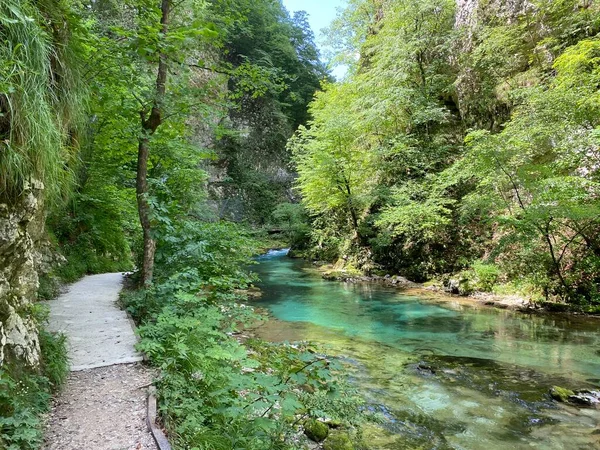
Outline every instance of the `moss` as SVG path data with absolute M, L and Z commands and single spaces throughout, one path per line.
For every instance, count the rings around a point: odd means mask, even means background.
M 323 448 L 325 450 L 354 450 L 354 446 L 348 434 L 344 432 L 337 431 L 331 433 L 324 443 Z
M 321 442 L 326 439 L 329 433 L 329 427 L 324 423 L 314 419 L 309 419 L 304 424 L 304 432 L 307 437 L 312 440 L 316 442 Z
M 562 402 L 567 402 L 569 398 L 569 396 L 574 395 L 574 391 L 558 386 L 553 386 L 550 390 L 550 395 L 554 400 Z

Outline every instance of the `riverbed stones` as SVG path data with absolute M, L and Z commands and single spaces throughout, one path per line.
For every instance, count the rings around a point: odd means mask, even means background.
M 600 391 L 588 390 L 584 389 L 575 391 L 557 386 L 553 386 L 550 391 L 550 395 L 554 400 L 565 403 L 569 403 L 576 406 L 594 408 L 600 408 Z
M 600 408 L 600 391 L 580 390 L 571 395 L 568 398 L 569 402 L 581 406 L 593 408 Z

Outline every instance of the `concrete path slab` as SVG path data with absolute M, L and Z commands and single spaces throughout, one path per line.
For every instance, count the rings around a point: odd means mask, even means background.
M 123 273 L 112 273 L 88 276 L 70 286 L 68 292 L 49 302 L 50 313 L 48 330 L 66 333 L 72 372 L 76 371 L 141 361 L 143 357 L 133 348 L 137 340 L 127 314 L 117 306 L 118 296 L 123 284 Z

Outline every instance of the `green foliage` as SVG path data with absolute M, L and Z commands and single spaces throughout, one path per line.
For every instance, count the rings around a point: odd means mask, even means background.
M 289 154 L 286 150 L 286 142 L 297 127 L 306 123 L 309 117 L 307 106 L 321 82 L 327 75 L 318 53 L 306 14 L 302 12 L 290 16 L 281 3 L 267 0 L 228 0 L 211 2 L 210 14 L 223 31 L 225 60 L 231 67 L 229 90 L 228 120 L 224 121 L 216 147 L 218 162 L 214 165 L 227 176 L 213 184 L 213 195 L 221 204 L 220 216 L 238 220 L 245 219 L 260 226 L 268 223 L 277 204 L 289 200 L 293 176 L 289 170 Z
M 309 242 L 311 229 L 308 215 L 304 209 L 303 205 L 295 203 L 282 203 L 277 206 L 273 212 L 273 222 L 275 226 L 280 227 L 283 233 L 286 237 L 289 244 L 294 250 L 304 250 Z
M 503 286 L 504 290 L 495 289 L 499 283 L 501 275 L 501 271 L 499 267 L 493 264 L 487 264 L 481 261 L 475 261 L 468 269 L 461 272 L 458 277 L 460 285 L 459 288 L 462 294 L 468 294 L 474 291 L 487 292 L 506 293 L 510 290 Z M 523 290 L 516 290 L 511 293 L 523 293 Z
M 600 214 L 595 197 L 599 187 L 594 152 L 582 150 L 597 146 L 597 93 L 592 84 L 598 75 L 597 57 L 600 46 L 598 40 L 585 40 L 566 50 L 555 62 L 556 76 L 547 89 L 532 89 L 525 103 L 517 109 L 501 133 L 494 135 L 481 131 L 472 133 L 467 137 L 471 149 L 465 161 L 478 180 L 478 189 L 465 198 L 465 206 L 471 210 L 479 210 L 493 218 L 501 231 L 500 249 L 511 247 L 507 262 L 522 260 L 521 268 L 528 264 L 527 272 L 538 274 L 537 281 L 549 295 L 555 295 L 577 303 L 585 297 L 589 300 L 595 296 L 598 271 L 595 232 Z
M 476 262 L 472 265 L 472 269 L 475 275 L 475 279 L 474 281 L 477 289 L 488 292 L 492 291 L 493 287 L 495 286 L 499 279 L 500 275 L 500 271 L 498 267 L 494 265 L 490 264 L 486 264 L 481 262 Z
M 393 189 L 391 198 L 392 204 L 382 210 L 375 225 L 384 228 L 389 227 L 393 237 L 405 235 L 413 242 L 427 241 L 432 239 L 439 234 L 442 229 L 451 223 L 451 217 L 453 200 L 442 196 L 437 196 L 432 192 L 423 191 L 423 186 L 415 183 L 407 183 Z
M 72 282 L 86 274 L 126 271 L 132 269 L 131 254 L 131 242 L 136 230 L 134 200 L 130 191 L 109 185 L 96 185 L 88 181 L 83 189 L 88 192 L 76 192 L 66 209 L 52 215 L 47 222 L 60 246 L 60 251 L 67 260 L 66 264 L 55 269 L 56 274 L 65 282 Z
M 50 300 L 55 298 L 59 295 L 60 291 L 60 280 L 52 273 L 48 274 L 39 274 L 39 286 L 37 294 L 39 300 Z
M 539 0 L 530 8 L 482 3 L 472 11 L 462 10 L 457 23 L 454 2 L 375 2 L 358 0 L 350 3 L 330 29 L 332 44 L 338 51 L 337 60 L 352 65 L 349 77 L 338 85 L 326 86 L 311 105 L 313 120 L 290 140 L 303 203 L 311 215 L 311 255 L 333 261 L 343 256 L 364 271 L 377 267 L 387 271 L 397 271 L 417 281 L 442 274 L 458 273 L 467 269 L 470 261 L 485 257 L 491 265 L 477 263 L 467 273 L 472 288 L 490 290 L 498 281 L 524 283 L 550 300 L 557 299 L 581 305 L 595 305 L 598 301 L 600 254 L 597 239 L 600 214 L 598 207 L 598 77 L 600 8 L 594 3 L 582 8 L 576 0 L 557 2 Z M 478 20 L 466 20 L 469 13 Z
M 326 416 L 357 426 L 362 417 L 357 396 L 345 383 L 338 362 L 320 354 L 310 345 L 272 344 L 250 339 L 244 343 L 236 339 L 238 326 L 256 321 L 260 316 L 235 293 L 237 289 L 248 287 L 254 278 L 243 270 L 256 250 L 255 244 L 239 227 L 232 224 L 188 221 L 166 226 L 161 233 L 157 255 L 157 274 L 153 288 L 124 293 L 122 301 L 140 324 L 140 347 L 162 371 L 158 383 L 161 414 L 174 442 L 183 448 L 242 448 L 247 449 L 282 448 L 301 448 L 297 436 L 301 418 Z
M 68 3 L 60 1 L 48 1 L 40 4 L 26 0 L 6 0 L 0 6 L 0 39 L 4 43 L 0 48 L 0 129 L 0 196 L 6 200 L 20 194 L 25 184 L 34 178 L 43 182 L 51 200 L 55 201 L 67 193 L 76 163 L 74 149 L 77 145 L 76 125 L 79 120 L 83 94 L 78 76 L 80 46 L 78 42 L 81 24 Z
M 48 384 L 46 378 L 31 374 L 24 375 L 20 373 L 18 377 L 13 377 L 3 369 L 0 373 L 0 445 L 8 450 L 31 450 L 39 448 L 42 442 L 42 426 L 39 415 L 47 410 L 50 399 Z
M 325 92 L 318 95 L 310 108 L 314 118 L 308 129 L 301 129 L 290 142 L 299 176 L 297 181 L 304 203 L 314 219 L 313 244 L 317 247 L 330 246 L 334 241 L 339 250 L 324 250 L 322 254 L 340 255 L 348 251 L 358 255 L 358 266 L 377 264 L 389 265 L 394 263 L 387 255 L 404 248 L 419 253 L 431 253 L 433 260 L 436 256 L 427 247 L 449 224 L 454 200 L 445 197 L 444 189 L 428 193 L 434 182 L 431 176 L 445 167 L 458 149 L 460 140 L 454 112 L 451 68 L 448 59 L 451 49 L 454 6 L 452 2 L 398 2 L 384 7 L 384 13 L 366 2 L 352 2 L 349 14 L 363 14 L 375 22 L 368 25 L 358 20 L 355 33 L 368 32 L 352 45 L 360 45 L 361 58 L 351 76 L 341 84 L 324 86 Z M 411 261 L 412 257 L 396 255 L 394 259 Z M 352 241 L 352 245 L 342 244 L 346 240 Z
M 41 329 L 40 334 L 40 341 L 42 360 L 42 365 L 40 373 L 25 369 L 16 364 L 7 364 L 0 368 L 0 447 L 7 450 L 34 450 L 40 448 L 42 441 L 43 424 L 42 415 L 48 411 L 52 392 L 56 392 L 64 382 L 68 373 L 66 342 L 64 335 L 56 335 Z
M 50 333 L 42 328 L 39 333 L 39 337 L 42 359 L 42 372 L 48 380 L 53 391 L 57 391 L 65 383 L 69 370 L 69 363 L 67 355 L 66 336 L 63 334 Z

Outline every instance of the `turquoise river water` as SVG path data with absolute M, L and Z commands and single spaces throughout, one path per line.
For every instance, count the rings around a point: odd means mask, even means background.
M 272 251 L 261 257 L 254 269 L 260 276 L 263 296 L 258 305 L 270 311 L 272 319 L 257 328 L 259 336 L 274 341 L 310 340 L 325 345 L 329 352 L 346 361 L 353 379 L 367 400 L 369 408 L 382 414 L 385 419 L 381 426 L 367 428 L 366 435 L 373 449 L 600 449 L 600 410 L 581 409 L 553 402 L 547 393 L 553 384 L 571 388 L 598 388 L 600 384 L 600 319 L 560 315 L 530 315 L 475 305 L 450 298 L 443 298 L 416 291 L 406 292 L 373 284 L 357 284 L 326 281 L 306 262 L 287 258 L 284 251 Z

